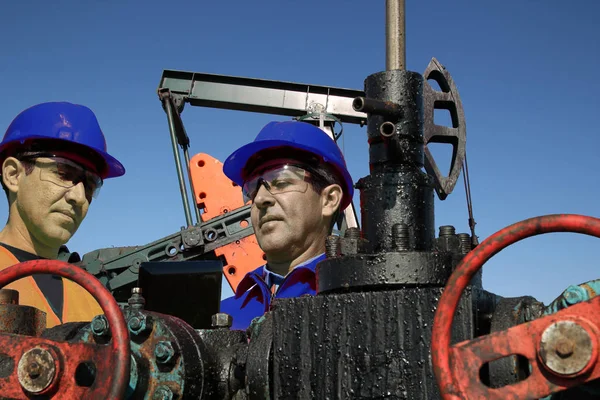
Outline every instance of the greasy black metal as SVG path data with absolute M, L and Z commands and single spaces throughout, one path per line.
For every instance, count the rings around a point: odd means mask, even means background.
M 528 296 L 513 298 L 500 298 L 495 306 L 494 312 L 491 318 L 490 332 L 494 332 L 503 331 L 513 326 L 534 320 L 542 315 L 543 305 L 532 297 Z M 495 388 L 499 388 L 523 380 L 529 376 L 529 364 L 526 358 L 519 356 L 512 356 L 500 359 L 488 364 L 489 376 L 488 386 Z
M 111 292 L 120 303 L 126 302 L 134 285 L 138 278 L 139 268 L 143 262 L 158 261 L 186 261 L 207 259 L 208 260 L 217 259 L 213 251 L 220 247 L 254 234 L 250 216 L 250 206 L 244 206 L 196 226 L 187 228 L 146 245 L 142 246 L 120 247 L 100 249 L 84 254 L 79 265 L 98 278 Z M 241 227 L 241 221 L 245 221 L 245 228 Z M 210 240 L 206 240 L 208 235 Z
M 273 368 L 274 356 L 274 338 L 276 326 L 273 321 L 274 317 L 270 312 L 259 319 L 254 321 L 248 330 L 250 333 L 250 339 L 247 352 L 246 371 L 247 384 L 246 391 L 249 400 L 258 400 L 286 398 L 274 395 L 272 384 L 274 380 L 274 375 L 278 370 Z M 293 374 L 288 376 L 286 384 L 291 386 L 297 378 L 299 370 Z M 301 319 L 296 319 L 294 323 L 299 324 Z M 292 396 L 293 391 L 286 396 Z
M 341 122 L 360 124 L 366 123 L 366 114 L 352 109 L 352 103 L 355 98 L 364 96 L 364 92 L 357 90 L 287 82 L 193 72 L 168 70 L 164 70 L 159 85 L 159 91 L 168 90 L 172 93 L 182 96 L 185 101 L 194 106 L 204 106 L 214 108 L 263 113 L 296 117 L 306 115 L 309 108 L 314 104 L 320 104 L 325 107 L 322 112 L 336 116 Z
M 439 399 L 439 394 L 429 361 L 429 349 L 431 338 L 431 323 L 442 288 L 410 288 L 391 291 L 361 292 L 275 300 L 273 312 L 273 349 L 272 398 L 337 399 Z M 467 290 L 455 323 L 454 340 L 470 337 L 476 329 L 473 316 L 478 313 L 478 308 L 490 310 L 491 304 L 481 302 L 480 289 Z
M 365 95 L 379 104 L 393 104 L 404 111 L 401 116 L 393 116 L 383 107 L 372 107 L 368 116 L 367 131 L 369 146 L 370 174 L 357 182 L 361 200 L 362 231 L 349 230 L 335 242 L 335 252 L 330 243 L 327 258 L 317 265 L 317 297 L 276 300 L 273 307 L 273 398 L 284 398 L 297 391 L 299 398 L 375 398 L 428 399 L 439 398 L 439 393 L 430 364 L 431 328 L 437 301 L 452 271 L 465 254 L 465 248 L 453 227 L 444 227 L 436 240 L 434 224 L 434 180 L 425 172 L 423 76 L 413 72 L 393 70 L 370 75 L 365 81 Z M 461 341 L 489 331 L 490 315 L 493 311 L 494 296 L 482 290 L 480 278 L 471 282 L 469 294 L 460 299 L 461 317 L 454 325 L 453 339 Z M 381 130 L 385 125 L 394 127 L 395 131 Z
M 433 285 L 438 286 L 443 286 L 452 273 L 452 265 L 453 256 L 450 252 L 389 252 L 384 257 L 379 254 L 366 254 L 355 257 L 352 261 L 352 268 L 348 268 L 347 261 L 344 257 L 333 258 L 320 265 L 319 272 L 319 289 L 320 293 L 343 290 L 350 287 L 355 290 L 363 286 L 381 286 L 402 285 L 425 286 Z
M 359 180 L 355 186 L 361 191 L 360 195 L 362 208 L 361 217 L 363 236 L 370 244 L 369 252 L 376 253 L 393 250 L 392 227 L 394 223 L 405 223 L 408 227 L 410 236 L 409 243 L 409 250 L 427 251 L 431 249 L 434 236 L 433 189 L 431 179 L 422 171 L 423 163 L 423 105 L 422 96 L 423 78 L 415 72 L 394 70 L 370 75 L 365 81 L 365 92 L 368 98 L 395 103 L 404 109 L 404 116 L 397 125 L 396 135 L 383 139 L 378 128 L 387 120 L 385 116 L 370 113 L 367 128 L 369 152 L 370 175 Z
M 223 399 L 228 399 L 233 397 L 236 393 L 245 391 L 245 382 L 244 375 L 247 356 L 247 337 L 244 331 L 233 331 L 226 328 L 216 328 L 218 329 L 197 330 L 206 347 L 209 362 L 205 363 L 205 379 L 211 381 L 215 388 L 215 394 L 214 398 Z
M 423 112 L 424 118 L 425 170 L 433 177 L 435 184 L 435 189 L 440 199 L 444 200 L 452 191 L 459 177 L 465 157 L 466 147 L 466 129 L 464 112 L 458 91 L 449 73 L 434 57 L 423 74 L 425 79 L 423 90 L 424 105 Z M 443 143 L 452 145 L 453 152 L 450 171 L 447 177 L 440 173 L 439 169 L 428 147 L 428 143 Z M 452 127 L 439 126 L 434 123 L 434 112 L 437 108 L 450 111 Z M 441 91 L 434 90 L 427 80 L 435 80 L 440 87 Z

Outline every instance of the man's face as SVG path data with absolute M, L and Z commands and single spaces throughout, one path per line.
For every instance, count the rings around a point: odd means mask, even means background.
M 97 177 L 73 162 L 63 158 L 51 158 L 42 157 L 23 160 L 34 168 L 29 174 L 22 173 L 19 178 L 16 196 L 16 207 L 20 218 L 30 233 L 33 240 L 47 247 L 56 248 L 68 242 L 79 227 L 86 215 L 92 198 L 95 186 L 101 182 L 93 182 Z
M 314 244 L 315 240 L 321 240 L 328 229 L 329 224 L 323 212 L 324 203 L 321 195 L 316 192 L 310 183 L 310 174 L 301 168 L 294 166 L 275 165 L 254 176 L 249 177 L 249 184 L 244 185 L 247 195 L 253 200 L 251 212 L 251 218 L 258 243 L 270 262 L 286 262 L 293 259 L 305 251 Z

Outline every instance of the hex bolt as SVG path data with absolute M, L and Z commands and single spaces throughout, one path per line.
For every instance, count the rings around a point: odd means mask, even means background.
M 140 329 L 142 325 L 142 322 L 140 317 L 135 316 L 131 318 L 130 318 L 128 323 L 130 331 L 136 331 Z
M 172 345 L 171 341 L 159 341 L 156 345 L 154 352 L 154 356 L 155 356 L 158 364 L 166 364 L 173 360 L 175 356 L 175 350 Z
M 105 316 L 103 315 L 98 315 L 93 318 L 93 319 L 91 323 L 91 327 L 92 333 L 96 336 L 103 336 L 108 334 L 109 332 L 109 324 Z
M 471 236 L 467 233 L 461 233 L 457 235 L 460 241 L 462 254 L 468 254 L 472 249 Z
M 141 313 L 137 313 L 130 316 L 128 320 L 128 327 L 130 332 L 135 335 L 141 335 L 148 332 L 152 330 L 152 318 Z
M 172 400 L 174 396 L 173 392 L 172 391 L 169 387 L 165 386 L 159 386 L 154 393 L 153 398 L 153 400 Z
M 143 310 L 145 305 L 145 300 L 143 296 L 142 295 L 142 289 L 138 287 L 134 287 L 131 292 L 131 296 L 128 300 L 128 303 L 132 310 Z
M 339 252 L 339 244 L 340 240 L 339 236 L 335 235 L 331 235 L 326 238 L 325 248 L 326 250 L 326 256 L 329 258 L 333 258 L 338 256 Z
M 563 338 L 563 339 L 558 340 L 555 346 L 555 350 L 557 355 L 562 358 L 566 358 L 571 356 L 573 353 L 574 349 L 574 345 L 572 341 Z
M 345 232 L 345 238 L 352 239 L 359 239 L 360 237 L 360 229 L 355 227 L 349 227 L 351 228 L 347 228 Z
M 30 378 L 34 379 L 38 378 L 41 374 L 42 369 L 39 364 L 35 362 L 31 362 L 27 367 L 27 372 Z
M 399 251 L 409 251 L 409 235 L 408 226 L 403 223 L 397 223 L 392 226 L 392 238 L 394 247 Z
M 232 325 L 233 319 L 230 314 L 222 313 L 217 313 L 213 315 L 212 316 L 212 327 L 215 328 L 230 328 Z
M 447 237 L 455 235 L 455 227 L 451 225 L 448 225 L 444 226 L 440 226 L 439 229 L 439 237 Z

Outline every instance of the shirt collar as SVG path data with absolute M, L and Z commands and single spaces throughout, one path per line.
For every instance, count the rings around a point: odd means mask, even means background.
M 264 265 L 248 273 L 239 283 L 234 296 L 239 299 L 246 291 L 251 290 L 250 296 L 257 290 L 253 290 L 260 280 L 267 284 L 269 288 L 275 285 L 282 285 L 285 281 L 285 286 L 293 285 L 297 281 L 296 277 L 300 275 L 312 274 L 314 276 L 317 264 L 325 258 L 325 254 L 322 253 L 298 265 L 284 277 L 269 270 L 268 265 Z

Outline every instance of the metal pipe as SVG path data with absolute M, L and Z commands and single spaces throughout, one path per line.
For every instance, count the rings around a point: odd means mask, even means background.
M 187 226 L 192 226 L 193 224 L 189 205 L 188 196 L 183 175 L 180 156 L 176 136 L 176 131 L 174 119 L 172 114 L 174 111 L 169 97 L 164 97 L 165 110 L 167 115 L 173 150 L 181 194 L 183 203 Z
M 405 45 L 405 0 L 386 0 L 386 70 L 403 70 L 406 68 Z
M 369 114 L 376 114 L 381 115 L 386 117 L 397 118 L 402 117 L 402 109 L 399 105 L 392 102 L 388 102 L 364 97 L 363 97 L 358 97 L 353 100 L 352 106 L 355 111 L 363 112 Z
M 196 219 L 196 223 L 200 225 L 201 219 L 201 217 L 199 209 L 195 199 L 196 192 L 193 183 L 190 166 L 190 160 L 188 148 L 184 148 L 184 158 L 187 166 L 188 176 L 188 177 L 193 195 L 194 201 L 193 208 L 195 212 Z

